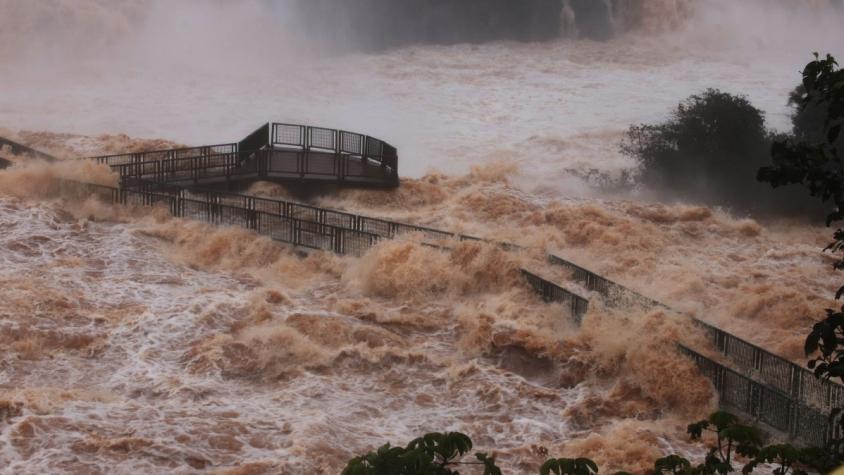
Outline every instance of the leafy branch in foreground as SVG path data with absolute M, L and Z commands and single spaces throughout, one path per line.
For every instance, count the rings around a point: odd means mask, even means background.
M 716 446 L 711 448 L 705 464 L 716 471 L 703 473 L 718 473 L 725 474 L 733 471 L 732 463 L 735 453 L 748 457 L 753 457 L 757 454 L 762 443 L 760 431 L 753 427 L 740 424 L 738 419 L 735 415 L 722 411 L 718 411 L 710 415 L 708 419 L 689 425 L 687 431 L 693 440 L 701 440 L 704 430 L 716 434 Z
M 653 471 L 647 472 L 656 475 L 724 475 L 735 471 L 733 464 L 736 454 L 751 459 L 742 469 L 743 474 L 749 474 L 762 464 L 775 464 L 774 475 L 806 475 L 806 467 L 816 467 L 824 451 L 820 449 L 799 449 L 786 444 L 762 447 L 760 432 L 757 428 L 741 424 L 736 416 L 722 410 L 710 415 L 707 419 L 688 425 L 687 430 L 693 440 L 701 440 L 705 432 L 712 432 L 716 438 L 716 445 L 709 450 L 702 464 L 694 466 L 684 457 L 674 454 L 655 460 Z M 409 443 L 406 447 L 393 447 L 388 443 L 375 451 L 351 460 L 343 471 L 341 475 L 459 475 L 457 468 L 461 466 L 475 466 L 483 469 L 483 475 L 503 475 L 502 471 L 496 464 L 495 458 L 483 453 L 475 453 L 476 461 L 462 461 L 473 447 L 471 439 L 464 434 L 456 432 L 430 433 Z M 545 461 L 539 469 L 539 475 L 599 475 L 599 466 L 589 458 L 552 458 Z M 629 475 L 629 472 L 617 472 L 613 475 Z
M 598 466 L 594 461 L 584 458 L 571 459 L 563 458 L 558 459 L 551 459 L 545 462 L 540 469 L 540 475 L 597 475 L 598 471 Z
M 807 119 L 807 130 L 792 140 L 788 139 L 775 142 L 772 148 L 773 165 L 759 169 L 758 179 L 775 187 L 796 184 L 803 185 L 811 197 L 819 197 L 825 202 L 831 202 L 834 208 L 827 216 L 826 226 L 844 220 L 844 163 L 842 159 L 844 140 L 844 72 L 833 57 L 828 55 L 823 59 L 815 52 L 815 59 L 804 67 L 802 84 L 798 97 L 794 98 Z M 825 319 L 816 324 L 806 339 L 805 348 L 806 356 L 810 358 L 808 365 L 818 379 L 837 379 L 844 382 L 844 306 L 837 310 L 827 309 Z M 832 469 L 844 463 L 844 436 L 831 437 L 825 456 L 824 468 Z M 824 250 L 840 256 L 844 248 L 844 229 L 839 228 L 834 233 L 834 241 Z M 841 407 L 832 411 L 831 418 L 837 425 L 837 434 L 844 434 L 844 418 L 840 417 Z M 834 264 L 836 270 L 844 269 L 844 258 L 838 257 Z M 839 301 L 844 295 L 844 285 L 834 296 Z
M 391 447 L 389 443 L 381 447 L 376 451 L 351 460 L 341 475 L 460 475 L 457 471 L 450 468 L 461 465 L 483 465 L 483 475 L 502 475 L 501 469 L 496 466 L 494 457 L 490 457 L 483 453 L 476 453 L 477 462 L 464 462 L 460 460 L 473 448 L 472 440 L 464 434 L 456 432 L 430 433 L 412 441 L 405 447 Z

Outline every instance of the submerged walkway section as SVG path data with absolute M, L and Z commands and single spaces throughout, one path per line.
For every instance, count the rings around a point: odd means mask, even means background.
M 12 163 L 8 155 L 20 156 L 24 156 L 51 162 L 58 160 L 51 155 L 36 150 L 24 145 L 8 139 L 0 137 L 0 169 L 10 166 Z
M 119 188 L 63 181 L 62 192 L 84 197 L 93 195 L 108 203 L 141 206 L 163 206 L 174 216 L 249 229 L 280 242 L 347 255 L 361 256 L 378 242 L 404 234 L 418 233 L 425 245 L 446 248 L 460 241 L 484 241 L 479 238 L 280 200 L 217 191 L 206 188 L 255 181 L 334 183 L 341 186 L 398 187 L 398 159 L 396 149 L 381 140 L 350 132 L 300 125 L 267 123 L 239 142 L 96 157 L 94 161 L 107 164 L 121 175 Z M 695 318 L 693 322 L 709 333 L 714 348 L 726 361 L 722 363 L 689 348 L 680 347 L 711 380 L 724 407 L 739 410 L 803 445 L 825 445 L 836 429 L 829 416 L 831 409 L 844 404 L 844 387 L 814 378 L 812 372 Z M 668 307 L 564 259 L 550 255 L 547 264 L 569 269 L 572 279 L 616 306 L 659 307 L 674 312 Z M 523 277 L 545 301 L 565 304 L 578 325 L 588 310 L 589 300 L 523 268 Z M 485 241 L 514 251 L 524 249 L 513 244 Z M 32 156 L 47 155 L 27 148 Z
M 63 192 L 83 197 L 93 195 L 108 203 L 142 206 L 162 206 L 175 216 L 199 220 L 213 224 L 246 228 L 284 243 L 346 255 L 361 255 L 383 240 L 392 239 L 404 234 L 417 233 L 427 245 L 446 248 L 453 242 L 483 241 L 501 246 L 509 250 L 523 250 L 519 246 L 482 240 L 476 237 L 306 205 L 295 202 L 179 186 L 150 183 L 131 188 L 117 188 L 64 181 Z M 808 445 L 824 445 L 833 435 L 834 426 L 829 419 L 829 410 L 844 403 L 844 389 L 839 385 L 817 380 L 812 373 L 793 363 L 697 319 L 692 319 L 695 324 L 707 331 L 716 350 L 729 361 L 726 365 L 689 348 L 681 347 L 681 351 L 691 358 L 712 382 L 725 408 L 741 411 L 795 441 Z M 670 308 L 552 254 L 548 263 L 570 268 L 573 279 L 616 305 L 648 307 L 659 306 L 673 312 Z M 565 304 L 578 324 L 587 311 L 589 301 L 530 271 L 521 269 L 526 281 L 547 301 Z
M 844 386 L 816 378 L 813 372 L 747 341 L 696 318 L 691 318 L 694 324 L 705 331 L 717 353 L 727 361 L 726 365 L 680 344 L 681 351 L 690 357 L 712 382 L 719 395 L 720 404 L 727 409 L 737 410 L 763 423 L 803 445 L 825 446 L 838 429 L 829 416 L 833 410 L 844 405 Z M 678 315 L 682 313 L 558 256 L 549 255 L 549 263 L 570 269 L 573 279 L 589 290 L 598 293 L 617 306 L 639 306 L 647 308 L 661 308 Z

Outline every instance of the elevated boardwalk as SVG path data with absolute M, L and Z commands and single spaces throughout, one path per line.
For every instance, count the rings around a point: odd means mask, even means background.
M 399 185 L 397 149 L 385 142 L 365 135 L 339 130 L 293 124 L 267 123 L 239 142 L 177 149 L 93 157 L 98 162 L 107 164 L 120 174 L 123 186 L 137 186 L 148 182 L 211 187 L 223 184 L 231 187 L 258 181 L 268 181 L 282 183 L 327 183 L 343 186 L 392 188 Z
M 63 181 L 63 193 L 83 197 L 93 196 L 107 203 L 140 206 L 161 206 L 177 216 L 220 225 L 243 227 L 287 244 L 349 255 L 362 255 L 381 241 L 416 232 L 425 244 L 445 249 L 459 241 L 485 241 L 515 252 L 525 250 L 519 246 L 423 227 L 280 200 L 202 189 L 198 186 L 254 180 L 330 182 L 346 185 L 391 187 L 398 184 L 396 149 L 376 139 L 334 130 L 283 124 L 266 124 L 238 143 L 108 156 L 93 158 L 121 172 L 121 186 L 117 188 Z M 679 348 L 710 378 L 724 408 L 740 411 L 800 445 L 821 445 L 833 438 L 836 425 L 829 417 L 832 408 L 844 406 L 844 386 L 815 379 L 810 371 L 695 318 L 691 321 L 710 335 L 711 347 L 704 349 Z M 568 268 L 572 280 L 616 306 L 660 307 L 674 313 L 669 307 L 557 256 L 549 255 L 547 265 Z M 527 269 L 521 269 L 526 282 L 545 300 L 565 304 L 577 324 L 587 312 L 590 301 Z
M 0 169 L 10 166 L 13 162 L 9 159 L 9 155 L 20 156 L 24 156 L 51 162 L 58 160 L 51 155 L 36 150 L 24 145 L 2 137 L 0 137 Z

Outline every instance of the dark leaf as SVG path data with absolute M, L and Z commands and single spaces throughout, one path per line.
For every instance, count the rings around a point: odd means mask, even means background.
M 837 140 L 840 134 L 842 127 L 840 124 L 830 128 L 830 129 L 828 133 L 827 139 L 830 144 L 834 144 Z

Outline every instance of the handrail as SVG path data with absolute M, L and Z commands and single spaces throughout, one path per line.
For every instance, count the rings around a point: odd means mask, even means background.
M 188 158 L 194 156 L 209 157 L 239 152 L 238 166 L 258 151 L 269 149 L 290 150 L 298 150 L 308 153 L 332 153 L 338 156 L 351 156 L 361 160 L 361 166 L 368 165 L 370 161 L 381 167 L 383 176 L 370 178 L 381 178 L 385 185 L 397 186 L 399 181 L 398 172 L 398 157 L 396 149 L 388 143 L 373 137 L 343 130 L 295 124 L 267 123 L 257 129 L 238 143 L 231 143 L 99 156 L 89 158 L 97 162 L 114 166 L 134 164 L 139 165 L 158 161 Z M 345 176 L 356 177 L 341 166 L 331 172 L 342 182 Z M 298 173 L 304 178 L 306 174 L 297 164 Z
M 149 205 L 165 202 L 173 215 L 179 217 L 195 217 L 216 224 L 220 224 L 213 210 L 227 209 L 231 213 L 239 212 L 253 218 L 242 218 L 233 223 L 261 232 L 252 221 L 256 215 L 296 221 L 300 228 L 316 229 L 324 233 L 327 228 L 336 234 L 370 237 L 368 245 L 357 244 L 356 253 L 360 253 L 384 239 L 392 239 L 401 234 L 418 232 L 435 241 L 445 240 L 476 241 L 492 244 L 496 243 L 479 238 L 418 226 L 327 209 L 284 200 L 257 197 L 164 183 L 145 183 L 142 187 L 120 188 L 74 183 L 79 187 L 100 192 L 112 203 Z M 548 302 L 568 304 L 575 323 L 580 323 L 588 307 L 588 300 L 524 269 L 519 269 L 528 284 Z M 288 237 L 276 239 L 281 241 L 307 247 L 330 250 L 343 255 L 346 250 L 300 241 Z M 442 249 L 448 246 L 428 243 L 427 245 Z
M 50 162 L 58 161 L 56 157 L 11 140 L 1 137 L 0 138 L 0 153 L 4 147 L 8 147 L 13 155 L 24 155 Z
M 84 159 L 92 160 L 112 166 L 121 165 L 131 163 L 142 163 L 156 161 L 171 158 L 183 158 L 182 153 L 191 153 L 187 156 L 205 156 L 218 153 L 228 153 L 237 152 L 237 143 L 225 143 L 223 144 L 206 145 L 191 147 L 182 147 L 178 148 L 153 150 L 98 156 L 88 157 Z M 151 157 L 160 157 L 155 159 Z
M 206 194 L 220 200 L 226 199 L 239 200 L 243 203 L 251 202 L 256 203 L 267 203 L 275 206 L 279 209 L 287 209 L 291 210 L 302 209 L 312 211 L 317 220 L 313 221 L 322 224 L 330 220 L 342 221 L 344 218 L 351 223 L 348 229 L 377 235 L 383 238 L 391 239 L 401 234 L 419 232 L 431 237 L 436 236 L 437 239 L 453 239 L 461 241 L 478 241 L 491 242 L 477 237 L 448 232 L 428 227 L 415 225 L 361 215 L 327 208 L 323 208 L 292 201 L 274 198 L 257 197 L 240 193 L 226 192 L 193 186 L 182 186 L 171 183 L 143 182 L 140 188 L 147 191 L 158 188 L 166 194 L 177 194 L 182 192 Z
M 832 381 L 823 381 L 816 378 L 813 372 L 782 357 L 716 327 L 697 318 L 691 318 L 697 326 L 705 329 L 711 337 L 713 345 L 738 368 L 756 376 L 762 381 L 804 403 L 829 411 L 844 404 L 844 386 Z M 678 314 L 684 314 L 662 303 L 644 296 L 628 288 L 557 256 L 550 255 L 548 259 L 551 263 L 571 268 L 575 271 L 573 277 L 582 282 L 589 289 L 597 292 L 608 298 L 625 298 L 646 306 L 660 307 Z
M 524 269 L 520 269 L 522 274 L 537 293 L 541 295 L 545 301 L 551 302 L 568 303 L 576 324 L 580 325 L 584 316 L 588 310 L 588 300 L 541 277 Z
M 319 223 L 282 214 L 241 206 L 225 204 L 215 200 L 213 196 L 208 195 L 203 199 L 195 199 L 189 196 L 183 196 L 190 191 L 185 189 L 178 195 L 162 193 L 139 189 L 111 187 L 63 180 L 62 187 L 65 192 L 78 192 L 95 195 L 114 204 L 150 206 L 164 204 L 173 216 L 200 220 L 212 224 L 237 226 L 254 231 L 278 241 L 303 247 L 330 251 L 342 255 L 361 255 L 383 238 L 375 234 L 348 229 L 340 226 Z
M 722 405 L 734 408 L 781 432 L 802 445 L 822 447 L 833 437 L 835 426 L 828 415 L 794 400 L 789 394 L 756 381 L 687 347 L 679 345 L 680 351 L 693 360 L 704 375 L 708 377 L 717 391 Z
M 582 282 L 588 290 L 595 291 L 606 297 L 613 298 L 617 298 L 621 297 L 645 306 L 668 307 L 661 303 L 645 296 L 592 272 L 587 269 L 567 260 L 561 258 L 549 253 L 548 258 L 550 263 L 570 268 L 573 272 L 573 278 L 578 281 Z

